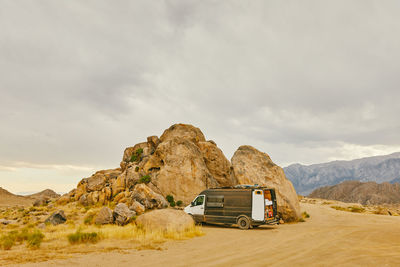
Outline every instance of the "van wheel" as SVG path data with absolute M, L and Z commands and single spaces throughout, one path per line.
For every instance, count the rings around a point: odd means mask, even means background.
M 239 218 L 237 223 L 238 223 L 239 228 L 243 230 L 246 230 L 250 228 L 250 220 L 245 216 L 243 216 Z

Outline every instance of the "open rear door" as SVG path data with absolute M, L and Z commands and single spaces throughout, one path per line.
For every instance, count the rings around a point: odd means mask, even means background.
M 264 195 L 263 190 L 255 189 L 252 193 L 252 219 L 255 221 L 264 221 Z

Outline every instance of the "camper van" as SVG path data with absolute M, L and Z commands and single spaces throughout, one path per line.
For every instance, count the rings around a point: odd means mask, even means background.
M 277 215 L 277 207 L 275 190 L 270 188 L 255 186 L 239 186 L 232 187 L 208 189 L 201 192 L 193 201 L 189 206 L 185 207 L 184 211 L 192 216 L 197 223 L 210 223 L 230 225 L 237 224 L 240 229 L 247 229 L 265 224 L 279 224 L 279 219 Z

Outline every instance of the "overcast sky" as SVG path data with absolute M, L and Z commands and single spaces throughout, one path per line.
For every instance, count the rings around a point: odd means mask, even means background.
M 159 135 L 173 123 L 188 123 L 199 127 L 208 139 L 215 140 L 229 160 L 239 145 L 248 144 L 268 153 L 275 162 L 283 167 L 296 162 L 307 164 L 391 153 L 400 150 L 400 33 L 400 1 L 348 1 L 219 1 L 36 1 L 0 0 L 0 186 L 14 192 L 33 191 L 49 188 L 64 192 L 71 190 L 81 178 L 90 176 L 94 170 L 118 167 L 124 148 L 143 141 L 150 135 Z

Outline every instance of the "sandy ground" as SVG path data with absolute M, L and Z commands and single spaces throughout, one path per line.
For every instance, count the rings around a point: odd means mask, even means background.
M 358 214 L 335 210 L 325 205 L 301 203 L 302 209 L 308 212 L 311 216 L 305 223 L 287 224 L 271 227 L 264 226 L 259 228 L 245 231 L 234 228 L 227 228 L 215 226 L 204 226 L 205 236 L 183 241 L 172 241 L 164 244 L 164 250 L 159 251 L 155 250 L 129 251 L 125 253 L 119 253 L 115 252 L 83 255 L 75 258 L 23 265 L 24 266 L 165 266 L 291 266 L 331 266 L 335 265 L 348 266 L 400 266 L 400 217 L 365 214 Z

